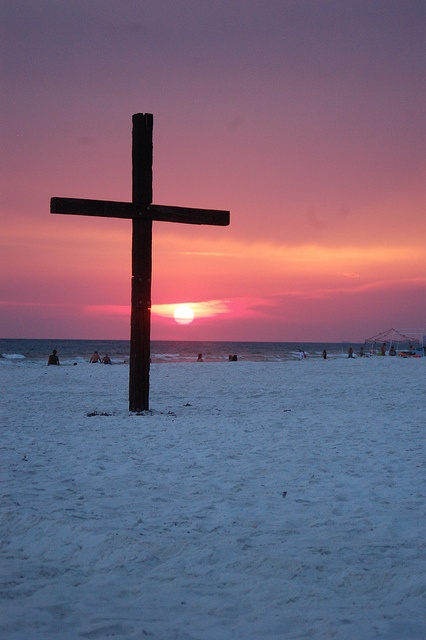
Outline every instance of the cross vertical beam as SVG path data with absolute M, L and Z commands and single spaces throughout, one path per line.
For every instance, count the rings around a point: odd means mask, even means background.
M 139 412 L 149 409 L 150 346 L 151 296 L 152 262 L 152 218 L 132 219 L 132 258 L 130 352 L 129 381 L 129 412 Z M 134 114 L 132 120 L 132 202 L 140 205 L 144 209 L 152 203 L 153 118 L 152 114 Z

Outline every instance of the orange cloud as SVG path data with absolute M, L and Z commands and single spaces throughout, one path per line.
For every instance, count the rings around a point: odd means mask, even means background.
M 202 318 L 213 317 L 231 312 L 229 301 L 215 300 L 208 301 L 191 302 L 183 301 L 174 303 L 162 304 L 153 304 L 151 308 L 151 313 L 156 316 L 173 318 L 176 307 L 181 305 L 185 305 L 193 309 L 195 318 Z M 83 312 L 88 315 L 102 315 L 125 316 L 130 316 L 131 309 L 130 305 L 87 305 L 83 308 Z

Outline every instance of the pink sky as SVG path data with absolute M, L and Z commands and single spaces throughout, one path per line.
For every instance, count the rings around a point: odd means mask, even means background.
M 359 341 L 390 327 L 426 328 L 424 61 L 425 7 L 421 1 L 275 1 L 265 2 L 131 1 L 6 1 L 0 1 L 2 62 L 1 142 L 0 337 L 128 339 L 129 329 L 131 223 L 126 221 L 49 214 L 49 199 L 57 196 L 131 201 L 131 116 L 138 112 L 154 113 L 154 203 L 231 210 L 231 226 L 218 228 L 154 223 L 154 241 L 152 338 L 184 340 Z M 196 319 L 186 326 L 174 322 L 172 311 L 178 303 L 192 304 Z

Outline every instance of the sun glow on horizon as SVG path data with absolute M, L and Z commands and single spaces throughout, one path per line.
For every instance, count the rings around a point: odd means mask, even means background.
M 173 314 L 175 321 L 179 324 L 190 324 L 194 319 L 195 314 L 193 309 L 189 305 L 183 304 L 179 304 L 174 310 Z

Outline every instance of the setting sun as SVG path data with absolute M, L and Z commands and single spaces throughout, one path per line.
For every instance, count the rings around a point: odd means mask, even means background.
M 178 305 L 174 311 L 174 318 L 177 323 L 182 324 L 188 324 L 192 322 L 194 318 L 194 312 L 192 308 L 187 305 Z

